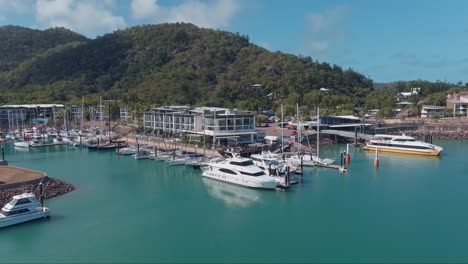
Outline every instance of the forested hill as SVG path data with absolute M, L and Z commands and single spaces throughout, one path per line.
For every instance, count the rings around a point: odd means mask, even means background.
M 12 69 L 16 67 L 21 63 L 40 53 L 45 51 L 58 45 L 78 41 L 86 41 L 88 38 L 63 28 L 53 28 L 41 31 L 17 26 L 2 26 L 0 29 L 0 72 L 4 72 Z
M 212 105 L 255 109 L 272 105 L 266 95 L 275 91 L 277 98 L 282 98 L 288 103 L 317 104 L 318 89 L 322 87 L 329 88 L 336 97 L 346 95 L 350 98 L 363 98 L 372 88 L 372 80 L 350 69 L 344 70 L 339 66 L 319 63 L 308 57 L 300 57 L 279 52 L 272 52 L 250 43 L 248 37 L 223 31 L 199 28 L 191 24 L 178 23 L 140 26 L 117 31 L 89 41 L 81 36 L 62 29 L 53 29 L 39 32 L 17 27 L 2 27 L 0 31 L 10 32 L 8 36 L 0 38 L 1 43 L 9 43 L 7 48 L 2 47 L 0 60 L 7 65 L 0 68 L 0 103 L 63 102 L 77 102 L 83 95 L 87 98 L 96 98 L 100 95 L 130 103 L 141 102 L 159 104 L 171 104 Z M 29 46 L 22 31 L 34 32 L 29 40 L 33 45 Z M 255 89 L 250 86 L 257 83 L 261 84 L 263 88 Z M 334 105 L 346 103 L 330 101 Z

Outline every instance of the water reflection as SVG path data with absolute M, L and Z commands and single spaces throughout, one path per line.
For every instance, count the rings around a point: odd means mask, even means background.
M 202 180 L 209 194 L 213 197 L 217 199 L 223 200 L 227 206 L 238 207 L 245 208 L 251 205 L 260 201 L 260 191 L 234 185 L 210 179 L 204 178 L 203 176 Z

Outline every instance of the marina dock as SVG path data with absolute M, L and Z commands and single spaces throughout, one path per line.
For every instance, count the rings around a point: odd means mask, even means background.
M 136 145 L 137 143 L 141 145 L 155 146 L 157 148 L 161 150 L 168 151 L 176 149 L 180 149 L 189 152 L 203 154 L 207 157 L 221 157 L 221 154 L 217 150 L 209 149 L 208 148 L 204 149 L 201 147 L 196 147 L 192 144 L 177 142 L 178 143 L 164 141 L 164 139 L 156 137 L 150 136 L 139 136 L 135 137 L 135 135 L 130 135 L 127 137 L 120 138 L 130 144 Z

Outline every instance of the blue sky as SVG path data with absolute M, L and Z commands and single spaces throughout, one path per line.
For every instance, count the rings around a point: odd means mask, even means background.
M 296 0 L 292 1 L 256 0 L 59 0 L 0 0 L 0 25 L 10 24 L 42 29 L 54 26 L 64 26 L 91 38 L 119 29 L 141 24 L 148 24 L 180 21 L 193 23 L 199 26 L 225 30 L 249 36 L 251 41 L 272 51 L 306 55 L 318 60 L 357 70 L 377 82 L 420 79 L 433 81 L 440 80 L 468 82 L 468 0 L 413 0 L 409 1 L 395 0 L 366 0 L 344 1 Z

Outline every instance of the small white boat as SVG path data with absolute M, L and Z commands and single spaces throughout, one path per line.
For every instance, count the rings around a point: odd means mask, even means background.
M 171 166 L 176 166 L 185 165 L 185 163 L 187 160 L 187 158 L 178 158 L 174 159 L 167 159 L 166 162 L 167 163 Z
M 24 193 L 20 195 L 13 196 L 12 200 L 1 209 L 0 214 L 0 228 L 1 228 L 33 220 L 42 218 L 46 218 L 50 216 L 49 209 L 42 206 L 33 193 Z
M 23 148 L 29 148 L 29 142 L 25 141 L 16 141 L 18 142 L 14 142 L 14 146 L 16 147 Z
M 172 158 L 172 156 L 168 154 L 162 154 L 157 156 L 156 156 L 152 158 L 152 160 L 157 161 L 165 161 Z
M 148 151 L 141 151 L 137 153 L 133 155 L 132 156 L 137 160 L 145 159 L 149 159 L 149 158 L 152 154 Z
M 116 150 L 117 153 L 121 155 L 132 155 L 137 154 L 137 148 L 132 146 L 131 147 L 127 147 L 119 149 Z

